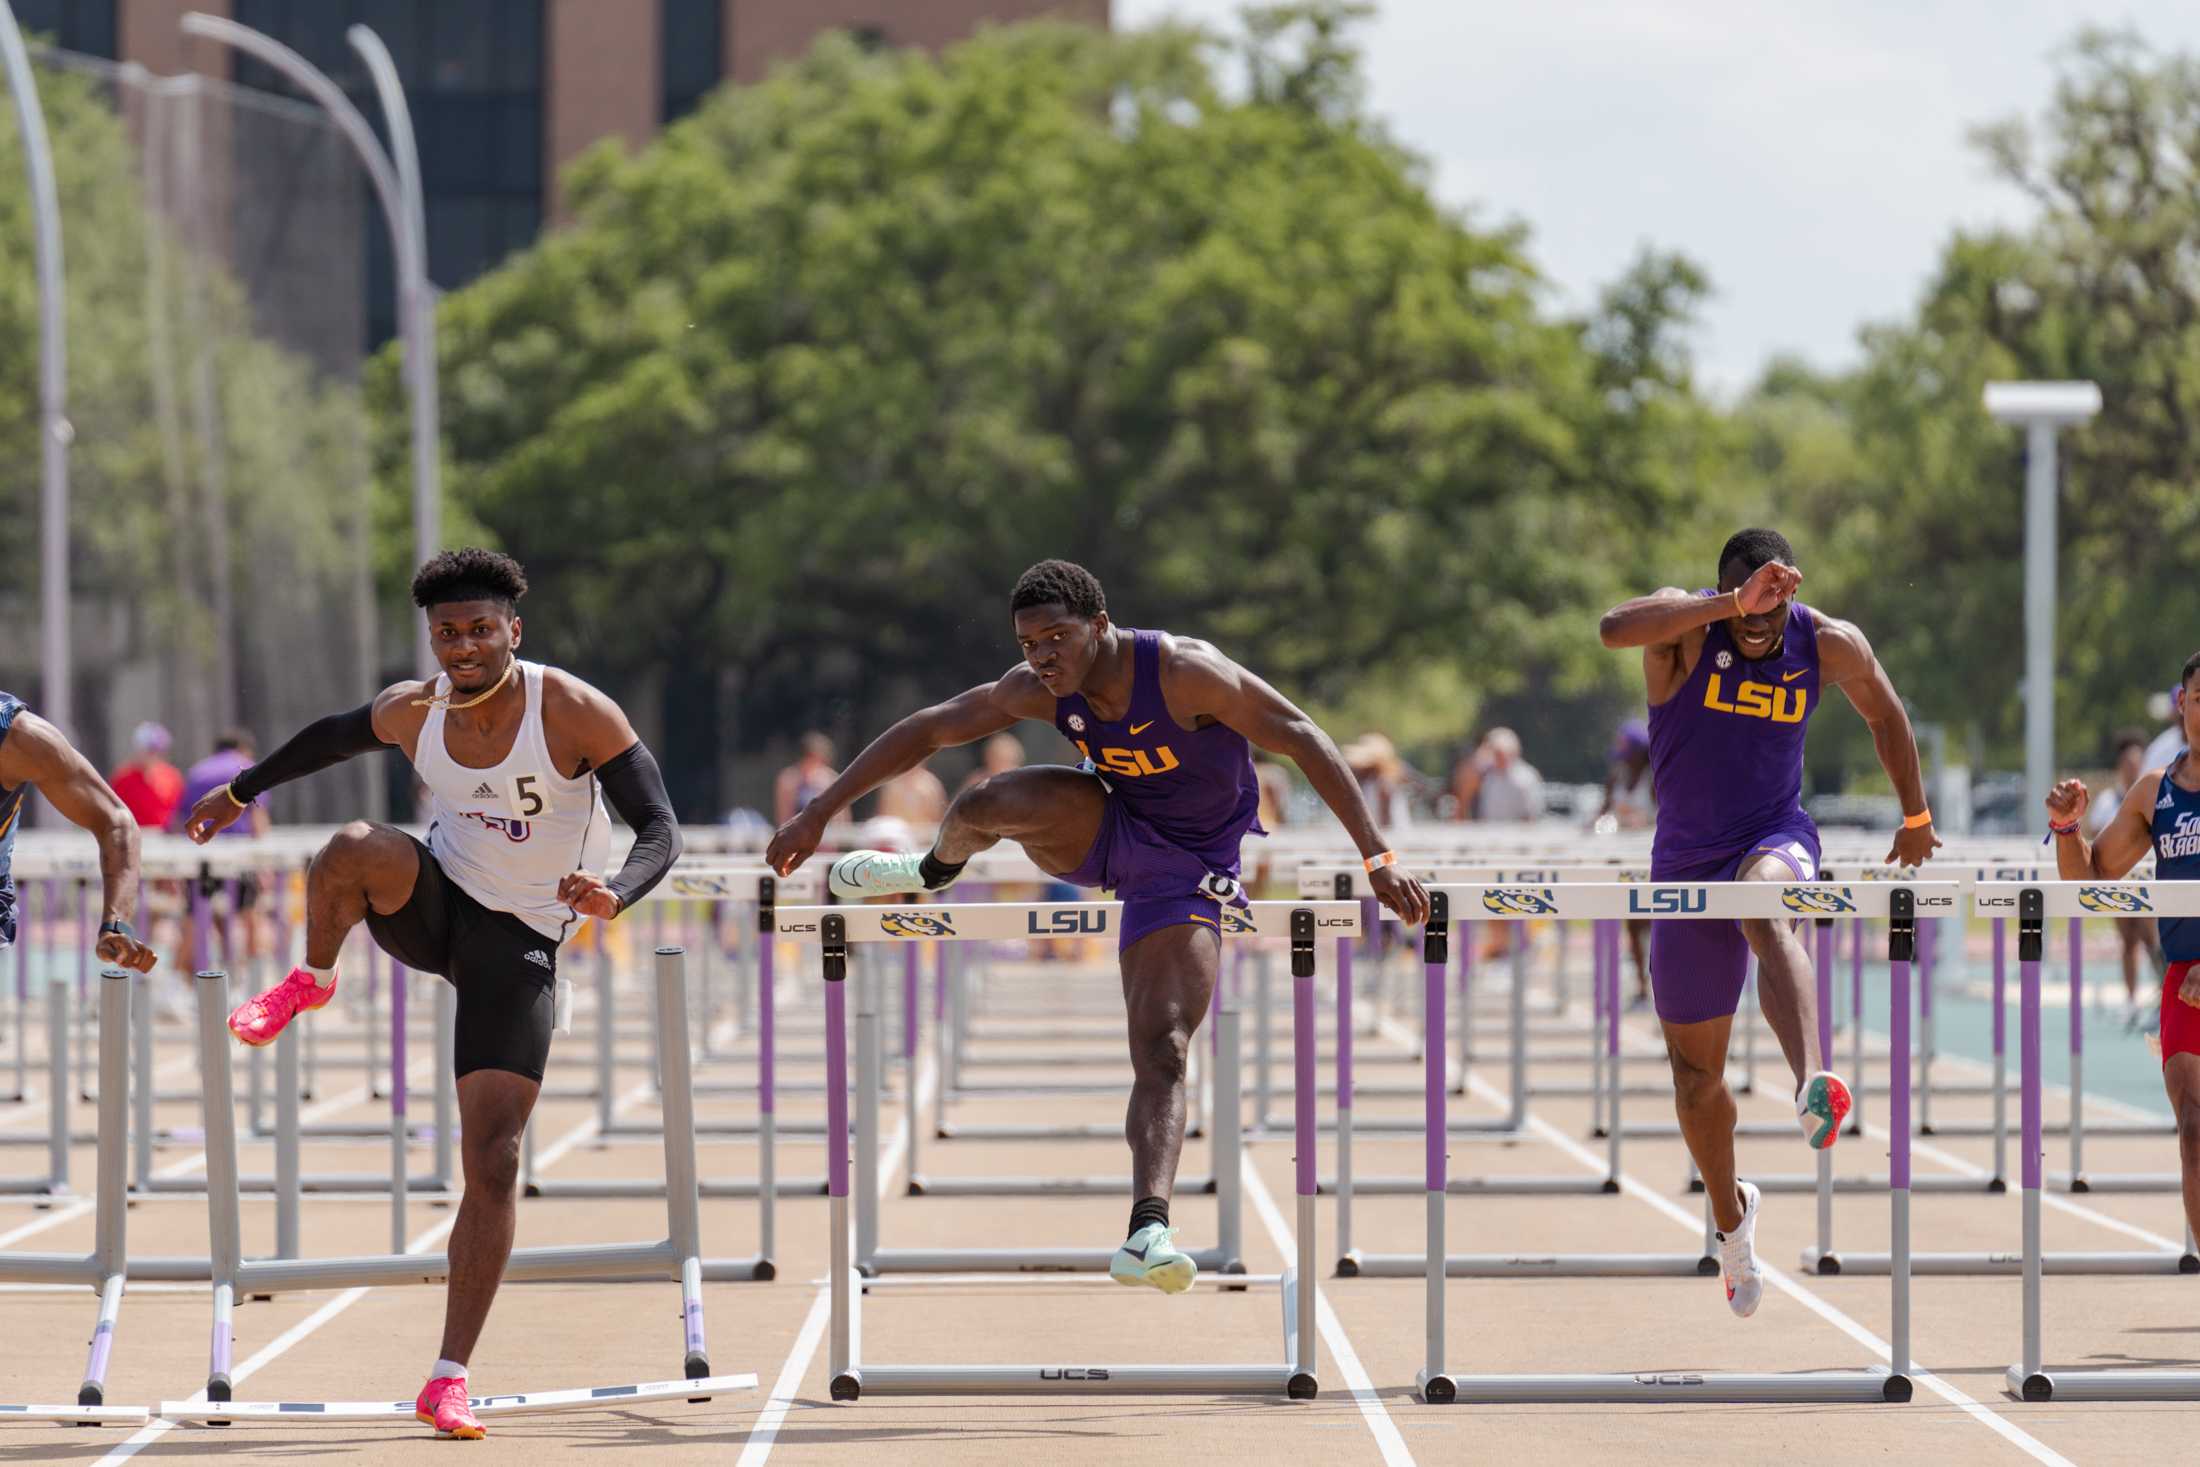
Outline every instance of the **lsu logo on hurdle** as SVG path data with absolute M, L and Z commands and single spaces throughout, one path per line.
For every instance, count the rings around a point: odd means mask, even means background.
M 1858 911 L 1852 892 L 1846 887 L 1835 889 L 1790 886 L 1782 889 L 1782 903 L 1789 911 L 1809 915 L 1851 914 Z
M 1485 909 L 1493 914 L 1517 916 L 1555 915 L 1558 910 L 1550 889 L 1499 888 L 1485 890 L 1482 899 Z
M 1684 915 L 1702 913 L 1707 909 L 1708 889 L 1701 887 L 1657 887 L 1647 891 L 1633 890 L 1628 891 L 1629 912 L 1650 915 Z
M 889 912 L 880 918 L 880 930 L 886 935 L 899 938 L 924 938 L 956 935 L 950 913 Z
M 2146 914 L 2154 911 L 2148 890 L 2143 887 L 2132 889 L 2108 887 L 2080 887 L 2078 894 L 2079 905 L 2087 911 L 2108 914 Z
M 672 890 L 679 895 L 699 897 L 727 897 L 733 894 L 731 885 L 725 878 L 695 875 L 683 876 L 676 874 L 671 879 Z
M 1026 913 L 1028 935 L 1058 937 L 1092 936 L 1105 934 L 1108 929 L 1108 913 L 1106 909 L 1086 910 L 1075 908 L 1058 908 L 1047 912 L 1030 911 Z

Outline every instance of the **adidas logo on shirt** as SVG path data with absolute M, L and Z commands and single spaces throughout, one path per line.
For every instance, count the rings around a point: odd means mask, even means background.
M 535 964 L 547 970 L 552 966 L 549 956 L 545 951 L 538 949 L 525 954 L 525 960 Z
M 487 799 L 494 798 L 496 791 L 485 781 L 477 786 L 473 793 L 472 797 L 476 799 Z
M 2160 797 L 2155 808 L 2159 810 L 2171 808 L 2174 803 L 2174 790 L 2169 780 L 2165 777 L 2162 782 Z

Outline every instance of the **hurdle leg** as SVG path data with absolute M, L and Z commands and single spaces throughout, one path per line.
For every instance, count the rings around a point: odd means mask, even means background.
M 70 1051 L 70 984 L 57 966 L 47 974 L 46 992 L 48 1060 L 48 1168 L 44 1192 L 51 1197 L 69 1194 L 70 1158 L 69 1105 L 71 1096 Z
M 1216 1024 L 1218 1043 L 1214 1076 L 1215 1102 L 1212 1108 L 1210 1148 L 1217 1209 L 1217 1242 L 1221 1260 L 1218 1269 L 1223 1274 L 1244 1274 L 1242 1230 L 1242 1138 L 1243 1126 L 1241 1038 L 1241 1017 L 1235 993 L 1224 993 Z
M 1863 1114 L 1866 1101 L 1864 997 L 1864 947 L 1866 936 L 1866 923 L 1859 921 L 1849 924 L 1852 930 L 1851 954 L 1851 1020 L 1850 1031 L 1853 1084 L 1851 1088 L 1852 1107 L 1850 1125 L 1854 1133 L 1861 1134 L 1864 1123 Z
M 232 1399 L 233 1310 L 241 1258 L 241 1230 L 233 1086 L 226 1018 L 228 992 L 226 975 L 216 970 L 198 972 L 194 984 L 198 999 L 199 1045 L 203 1080 L 203 1120 L 209 1207 L 210 1278 L 213 1298 L 213 1320 L 206 1394 L 209 1401 L 224 1402 Z
M 390 1102 L 391 1188 L 391 1252 L 400 1254 L 406 1251 L 408 1182 L 408 1101 L 407 1048 L 408 970 L 394 962 L 390 965 L 391 1059 Z
M 1910 1254 L 1911 1152 L 1911 1049 L 1910 1018 L 1912 893 L 1905 890 L 1892 893 L 1894 917 L 1890 924 L 1890 1094 L 1889 1098 L 1890 1276 L 1891 1301 L 1890 1380 L 1904 1382 L 1901 1396 L 1889 1399 L 1909 1399 L 1907 1381 L 1911 1366 Z M 1929 1038 L 1924 1057 L 1929 1066 L 1931 1056 Z M 1931 980 L 1929 968 L 1923 982 L 1929 987 Z
M 830 913 L 820 921 L 823 949 L 826 1068 L 826 1135 L 829 1207 L 829 1395 L 834 1401 L 854 1401 L 861 1396 L 861 1374 L 856 1337 L 861 1291 L 855 1280 L 851 1244 L 846 988 L 847 964 L 843 917 Z
M 132 1155 L 132 1173 L 139 1190 L 146 1187 L 152 1175 L 154 1074 L 153 1057 L 153 1004 L 150 974 L 132 975 L 131 1035 L 132 1063 L 130 1147 Z
M 1816 1028 L 1822 1062 L 1832 1055 L 1832 1022 L 1833 988 L 1831 971 L 1833 956 L 1833 924 L 1830 918 L 1819 918 L 1815 923 L 1814 984 L 1817 1001 Z M 1833 1242 L 1833 1209 L 1832 1156 L 1830 1147 L 1817 1153 L 1816 1164 L 1817 1181 L 1816 1194 L 1817 1269 L 1821 1274 L 1839 1273 L 1839 1265 Z
M 867 1277 L 876 1271 L 874 1262 L 879 1246 L 878 1196 L 880 1164 L 878 1128 L 879 1122 L 881 1074 L 876 963 L 859 962 L 855 979 L 856 1093 L 856 1186 L 863 1201 L 856 1209 L 856 1264 Z
M 2068 925 L 2069 1017 L 2069 1112 L 2070 1190 L 2075 1193 L 2090 1191 L 2083 1168 L 2083 957 L 2082 952 L 2083 918 L 2071 918 Z
M 758 1039 L 758 1102 L 760 1278 L 775 1276 L 776 1248 L 776 1055 L 775 936 L 773 907 L 760 903 L 756 942 L 757 986 L 755 1011 Z M 829 1149 L 839 1145 L 828 1139 Z
M 1606 1088 L 1604 1100 L 1607 1117 L 1608 1172 L 1606 1190 L 1615 1194 L 1621 1189 L 1623 1122 L 1621 1110 L 1624 1090 L 1621 1080 L 1620 1051 L 1621 1035 L 1620 1014 L 1623 998 L 1622 978 L 1624 927 L 1620 922 L 1609 922 L 1604 925 L 1605 955 L 1605 1018 Z
M 1335 1216 L 1337 1220 L 1339 1276 L 1351 1276 L 1357 1272 L 1352 1236 L 1353 1175 L 1352 1170 L 1353 1128 L 1354 973 L 1352 937 L 1340 937 L 1337 941 L 1338 976 L 1337 981 L 1335 1052 L 1336 1087 L 1335 1102 L 1335 1138 L 1337 1155 Z
M 2042 1281 L 2043 1267 L 2041 1225 L 2042 1148 L 2042 1102 L 2040 1030 L 2040 970 L 2044 927 L 2042 897 L 2034 890 L 2020 894 L 2019 966 L 2020 1150 L 2023 1267 L 2021 1359 L 2008 1373 L 2008 1390 L 2022 1400 L 2048 1399 L 2052 1388 L 2042 1369 Z
M 1289 1364 L 1293 1367 L 1286 1393 L 1291 1399 L 1312 1399 L 1317 1394 L 1315 1327 L 1317 1308 L 1315 1281 L 1317 1158 L 1316 1089 L 1316 1033 L 1313 986 L 1315 945 L 1312 913 L 1302 909 L 1291 914 L 1294 1038 L 1294 1130 L 1297 1200 L 1296 1226 L 1297 1265 L 1282 1286 L 1293 1301 L 1295 1329 Z
M 1447 1252 L 1448 1122 L 1445 1065 L 1446 942 L 1449 900 L 1446 893 L 1430 893 L 1431 911 L 1424 938 L 1424 996 L 1429 1042 L 1424 1046 L 1425 1296 L 1425 1359 L 1415 1385 L 1424 1402 L 1447 1403 L 1456 1400 L 1456 1387 L 1445 1370 L 1446 1337 L 1445 1286 Z M 1593 938 L 1599 991 L 1602 983 L 1602 935 L 1600 929 Z
M 436 1065 L 433 1081 L 434 1149 L 434 1186 L 439 1190 L 455 1190 L 460 1178 L 454 1164 L 453 1142 L 456 1130 L 455 1062 L 455 1023 L 456 989 L 449 981 L 435 984 L 434 1035 Z
M 1511 957 L 1511 976 L 1512 990 L 1508 1007 L 1511 1046 L 1510 1089 L 1507 1130 L 1519 1130 L 1526 1126 L 1528 1079 L 1527 991 L 1529 949 L 1526 924 L 1517 922 L 1508 927 L 1514 938 Z
M 668 1224 L 681 1290 L 684 1345 L 683 1374 L 692 1381 L 707 1378 L 710 1373 L 703 1312 L 698 1163 L 695 1149 L 692 1069 L 683 948 L 665 945 L 655 951 L 656 1022 L 663 1079 L 663 1136 Z
M 1264 1132 L 1269 1124 L 1273 1099 L 1272 1080 L 1273 997 L 1272 964 L 1269 953 L 1261 952 L 1255 955 L 1255 998 L 1256 1014 L 1255 1063 L 1256 1123 Z
M 310 1025 L 293 1022 L 276 1039 L 276 1075 L 274 1165 L 276 1212 L 276 1256 L 285 1259 L 299 1257 L 300 1231 L 300 1080 L 299 1029 Z
M 2005 955 L 2006 921 L 1998 917 L 1992 921 L 1992 965 L 1993 1134 L 1994 1160 L 1990 1190 L 1998 1192 L 2005 1190 L 2007 1173 L 2006 1156 L 2008 1137 L 2007 1117 L 2006 984 Z
M 93 1260 L 99 1281 L 99 1310 L 76 1403 L 85 1406 L 104 1405 L 105 1379 L 118 1326 L 125 1281 L 127 1253 L 128 1081 L 132 977 L 119 969 L 102 970 L 99 994 L 97 1209 Z

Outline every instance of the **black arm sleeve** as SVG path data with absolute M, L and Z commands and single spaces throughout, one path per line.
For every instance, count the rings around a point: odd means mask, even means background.
M 349 712 L 331 715 L 309 725 L 293 738 L 231 782 L 232 795 L 246 805 L 275 786 L 309 775 L 358 755 L 377 751 L 386 746 L 373 730 L 372 702 Z
M 635 832 L 633 847 L 608 886 L 620 900 L 622 913 L 659 883 L 682 853 L 682 839 L 658 763 L 644 744 L 639 741 L 598 769 L 598 777 L 610 806 Z

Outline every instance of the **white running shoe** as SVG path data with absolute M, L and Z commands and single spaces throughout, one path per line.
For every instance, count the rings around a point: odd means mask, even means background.
M 829 869 L 828 885 L 835 896 L 846 900 L 919 893 L 931 890 L 943 890 L 953 879 L 938 888 L 927 888 L 920 871 L 925 854 L 868 849 L 848 852 L 834 861 Z
M 1738 1189 L 1744 1204 L 1744 1217 L 1732 1233 L 1716 1233 L 1722 1277 L 1730 1307 L 1737 1316 L 1746 1318 L 1754 1314 L 1762 1298 L 1763 1278 L 1754 1253 L 1754 1229 L 1760 1206 L 1760 1190 L 1753 1184 L 1739 1181 Z
M 1198 1269 L 1195 1259 L 1172 1246 L 1176 1228 L 1159 1223 L 1149 1223 L 1132 1234 L 1118 1249 L 1111 1260 L 1110 1275 L 1119 1284 L 1149 1286 L 1171 1295 L 1188 1289 L 1197 1277 Z

